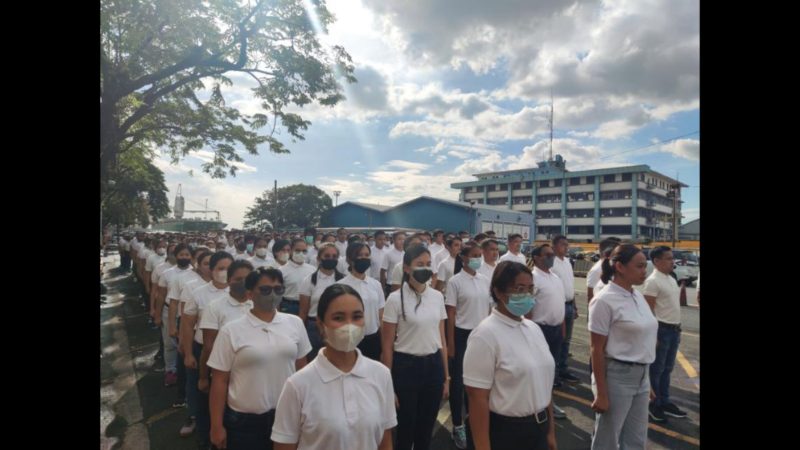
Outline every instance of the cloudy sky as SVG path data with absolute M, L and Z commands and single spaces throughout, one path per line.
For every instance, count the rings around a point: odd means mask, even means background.
M 305 107 L 300 113 L 312 122 L 303 141 L 288 144 L 292 154 L 247 156 L 237 176 L 215 181 L 198 169 L 212 154 L 202 151 L 171 166 L 166 158 L 156 161 L 165 172 L 171 204 L 180 183 L 189 209 L 200 209 L 207 198 L 210 209 L 219 210 L 229 227 L 241 227 L 246 209 L 277 179 L 279 187 L 297 183 L 314 184 L 329 193 L 340 190 L 339 204 L 348 200 L 393 205 L 423 194 L 457 200 L 458 191 L 449 187 L 452 182 L 471 180 L 480 172 L 534 167 L 549 151 L 550 91 L 554 99 L 554 153 L 563 155 L 570 170 L 642 164 L 691 186 L 683 189 L 685 223 L 699 217 L 699 6 L 695 0 L 580 0 L 573 2 L 550 0 L 405 0 L 327 0 L 327 6 L 337 19 L 322 38 L 324 43 L 344 45 L 355 61 L 358 83 L 345 86 L 346 101 L 333 108 Z M 239 77 L 237 86 L 226 91 L 227 102 L 253 113 L 259 106 L 249 93 L 250 80 Z

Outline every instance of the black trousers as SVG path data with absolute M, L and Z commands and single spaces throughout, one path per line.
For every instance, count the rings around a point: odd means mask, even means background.
M 546 410 L 540 414 L 540 422 L 543 413 L 547 417 L 541 424 L 532 416 L 522 418 L 502 416 L 489 411 L 489 439 L 492 450 L 548 450 L 547 437 L 550 424 L 550 418 Z M 475 448 L 469 423 L 467 423 L 467 449 L 474 450 Z
M 225 428 L 227 436 L 227 450 L 273 450 L 273 445 L 271 434 L 275 417 L 275 409 L 262 414 L 250 414 L 237 412 L 226 406 L 223 418 L 223 424 Z
M 450 365 L 450 375 L 451 379 L 449 387 L 449 404 L 452 416 L 452 421 L 454 426 L 458 426 L 463 425 L 463 415 L 462 408 L 468 410 L 468 404 L 466 396 L 464 395 L 463 374 L 463 361 L 466 349 L 468 338 L 472 330 L 463 329 L 455 327 L 454 333 L 455 357 L 449 361 Z
M 392 367 L 392 375 L 395 392 L 398 398 L 399 406 L 397 413 L 397 442 L 396 449 L 401 450 L 416 450 L 429 450 L 434 426 L 441 403 L 444 386 L 444 370 L 441 351 L 425 356 L 415 356 L 394 351 Z

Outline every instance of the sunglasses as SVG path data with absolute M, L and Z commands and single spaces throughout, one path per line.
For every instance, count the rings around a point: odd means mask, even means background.
M 262 295 L 269 295 L 273 293 L 274 291 L 276 295 L 283 295 L 285 292 L 285 287 L 283 286 L 274 286 L 276 287 L 268 286 L 262 286 L 258 288 L 260 289 L 259 290 Z

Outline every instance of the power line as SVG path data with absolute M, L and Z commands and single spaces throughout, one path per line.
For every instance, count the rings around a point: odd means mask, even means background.
M 607 155 L 596 159 L 600 160 L 614 157 L 619 155 L 649 148 L 658 145 L 666 143 L 685 137 L 695 134 L 699 133 L 699 129 L 695 131 L 679 136 L 644 146 L 628 150 L 623 151 L 618 153 Z

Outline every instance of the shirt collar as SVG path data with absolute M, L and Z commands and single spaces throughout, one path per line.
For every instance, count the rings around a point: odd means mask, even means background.
M 498 320 L 506 325 L 510 327 L 517 327 L 521 325 L 523 321 L 517 321 L 508 317 L 495 308 L 492 308 L 492 315 Z
M 266 322 L 260 319 L 253 314 L 251 310 L 246 313 L 247 321 L 254 327 L 268 327 L 273 324 L 281 323 L 283 319 L 282 314 L 279 312 L 277 310 L 271 322 Z
M 610 280 L 609 281 L 609 282 L 605 289 L 611 289 L 613 293 L 627 297 L 634 297 L 633 293 L 629 291 L 626 290 L 617 284 Z
M 544 276 L 551 276 L 552 274 L 552 272 L 546 272 L 540 269 L 539 267 L 535 266 L 534 267 L 533 272 L 535 272 L 540 274 Z
M 228 303 L 232 306 L 243 306 L 248 304 L 252 306 L 252 301 L 250 300 L 246 300 L 245 302 L 241 303 L 229 294 L 227 298 Z
M 323 382 L 324 383 L 328 383 L 341 377 L 349 375 L 337 368 L 326 358 L 323 347 L 318 353 L 313 363 L 318 374 Z M 351 375 L 357 376 L 361 378 L 366 378 L 368 374 L 367 365 L 361 352 L 360 349 L 356 348 L 357 356 L 356 363 L 349 373 Z

